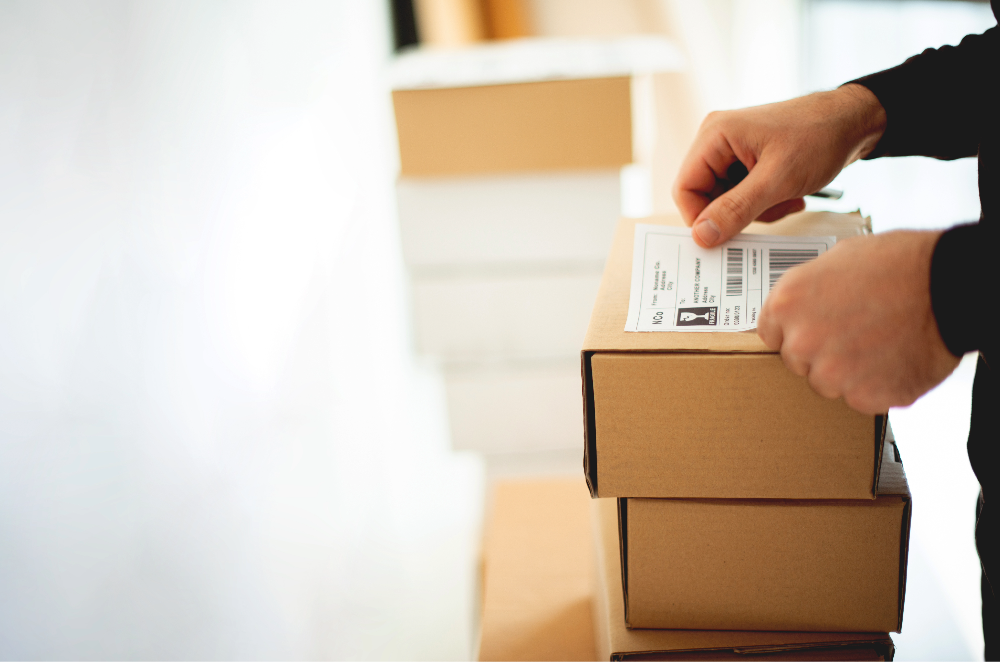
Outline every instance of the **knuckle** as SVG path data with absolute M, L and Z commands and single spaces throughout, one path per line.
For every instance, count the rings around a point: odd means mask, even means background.
M 790 295 L 783 286 L 780 280 L 775 288 L 771 291 L 764 305 L 762 313 L 762 318 L 766 314 L 769 319 L 772 316 L 780 318 L 785 316 L 794 307 Z
M 809 345 L 804 339 L 802 333 L 795 333 L 786 338 L 782 348 L 782 352 L 787 352 L 789 356 L 804 358 L 810 354 L 810 349 Z
M 864 413 L 864 406 L 865 401 L 864 396 L 860 395 L 857 391 L 850 391 L 852 392 L 845 393 L 843 397 L 846 404 L 852 409 Z
M 734 190 L 717 200 L 718 209 L 725 215 L 720 220 L 730 224 L 734 224 L 742 220 L 751 220 L 752 212 L 752 207 L 749 199 L 745 196 Z
M 802 377 L 808 376 L 808 369 L 806 363 L 797 355 L 787 350 L 784 344 L 780 353 L 783 362 L 787 369 L 796 375 Z
M 771 349 L 778 349 L 778 340 L 779 338 L 775 329 L 769 324 L 763 324 L 763 317 L 761 317 L 761 321 L 758 325 L 757 331 L 758 336 L 767 347 Z
M 888 407 L 883 407 L 882 398 L 868 385 L 857 387 L 844 394 L 844 402 L 851 408 L 863 414 L 875 414 L 887 411 Z
M 824 361 L 813 366 L 810 370 L 808 377 L 809 384 L 817 393 L 826 398 L 833 399 L 840 397 L 840 381 L 838 371 L 833 367 L 829 361 Z
M 817 347 L 810 340 L 799 335 L 786 340 L 782 346 L 782 353 L 787 355 L 789 359 L 807 367 L 811 373 L 817 360 Z M 820 374 L 824 378 L 828 378 L 830 374 L 829 370 L 823 369 Z M 808 374 L 803 371 L 803 375 Z

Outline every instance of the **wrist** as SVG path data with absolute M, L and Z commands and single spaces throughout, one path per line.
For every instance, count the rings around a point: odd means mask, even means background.
M 865 86 L 855 83 L 848 83 L 831 92 L 837 96 L 838 108 L 845 126 L 846 139 L 852 148 L 848 163 L 863 158 L 872 152 L 885 132 L 887 121 L 885 110 L 874 93 Z

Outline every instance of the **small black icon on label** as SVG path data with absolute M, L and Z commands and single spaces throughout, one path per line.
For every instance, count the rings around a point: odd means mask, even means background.
M 690 307 L 678 309 L 677 326 L 715 326 L 717 323 L 717 307 Z

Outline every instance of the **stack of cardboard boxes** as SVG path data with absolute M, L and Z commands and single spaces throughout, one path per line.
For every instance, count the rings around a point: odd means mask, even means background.
M 600 497 L 596 510 L 599 569 L 595 621 L 601 656 L 637 652 L 618 649 L 642 644 L 631 629 L 771 632 L 753 636 L 746 646 L 790 646 L 789 632 L 848 633 L 836 646 L 865 646 L 902 627 L 911 500 L 902 467 L 884 416 L 863 415 L 813 392 L 805 379 L 794 376 L 754 333 L 630 333 L 623 331 L 628 305 L 635 220 L 625 219 L 619 224 L 582 352 L 585 422 L 585 473 L 592 497 Z M 753 224 L 751 232 L 847 237 L 869 230 L 859 214 L 802 214 L 772 225 Z M 678 224 L 676 217 L 642 221 Z M 711 643 L 711 632 L 694 637 Z
M 648 209 L 654 205 L 648 181 L 657 162 L 651 155 L 656 144 L 680 140 L 672 122 L 656 122 L 655 102 L 676 87 L 681 56 L 667 40 L 644 37 L 609 42 L 533 39 L 454 50 L 418 50 L 399 56 L 392 68 L 393 97 L 400 154 L 400 176 L 396 187 L 403 253 L 411 284 L 416 351 L 439 360 L 444 372 L 453 448 L 493 453 L 577 448 L 582 434 L 578 397 L 578 353 L 597 291 L 608 246 L 624 204 Z
M 670 209 L 668 187 L 693 130 L 676 72 L 681 58 L 665 40 L 642 38 L 608 42 L 529 40 L 450 51 L 417 51 L 398 57 L 391 76 L 401 162 L 397 198 L 404 259 L 411 278 L 416 350 L 439 361 L 444 371 L 453 448 L 493 453 L 577 448 L 584 437 L 586 479 L 593 501 L 597 566 L 593 611 L 597 651 L 601 659 L 692 657 L 719 659 L 753 653 L 765 658 L 891 659 L 891 632 L 901 628 L 910 514 L 908 486 L 884 416 L 865 416 L 815 394 L 804 379 L 793 376 L 753 333 L 626 333 L 624 329 L 629 297 L 634 223 L 620 213 Z M 752 232 L 846 237 L 868 231 L 859 215 L 803 214 L 772 225 L 753 224 Z M 539 631 L 520 607 L 509 610 L 520 629 Z M 570 572 L 566 583 L 577 604 L 586 590 Z M 502 581 L 487 584 L 487 598 L 504 594 Z M 585 417 L 579 414 L 581 344 Z M 679 219 L 662 217 L 642 221 L 677 224 Z M 511 650 L 484 647 L 503 657 Z

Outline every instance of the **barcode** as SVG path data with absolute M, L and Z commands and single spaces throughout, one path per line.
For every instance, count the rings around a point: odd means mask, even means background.
M 726 284 L 726 296 L 741 296 L 743 293 L 743 276 L 744 250 L 741 248 L 727 248 L 726 269 L 727 269 Z
M 771 248 L 769 252 L 769 287 L 773 288 L 780 277 L 788 270 L 793 267 L 808 261 L 817 258 L 819 253 L 818 249 L 775 249 Z

